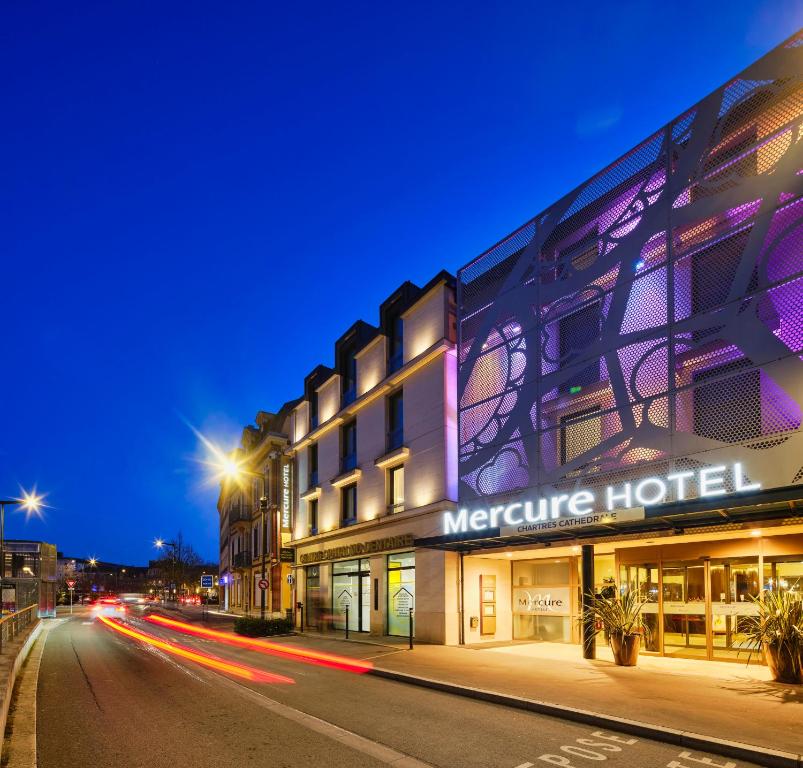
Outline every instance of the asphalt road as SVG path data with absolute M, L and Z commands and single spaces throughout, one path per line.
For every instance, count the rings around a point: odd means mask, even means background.
M 38 768 L 62 768 L 73 765 L 124 768 L 139 766 L 179 768 L 266 766 L 273 768 L 392 766 L 399 768 L 526 768 L 543 765 L 645 768 L 698 768 L 710 756 L 710 765 L 749 768 L 753 765 L 624 735 L 372 677 L 273 656 L 185 635 L 130 617 L 126 626 L 207 654 L 292 679 L 292 683 L 248 681 L 178 658 L 81 615 L 64 621 L 49 632 L 40 669 L 37 702 Z M 367 659 L 393 650 L 375 646 L 330 642 L 314 648 Z M 280 641 L 296 649 L 310 645 L 305 639 L 293 638 Z

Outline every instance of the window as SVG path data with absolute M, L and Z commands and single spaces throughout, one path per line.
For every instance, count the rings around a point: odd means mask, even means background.
M 371 582 L 369 562 L 367 559 L 336 562 L 332 564 L 332 620 L 335 629 L 345 629 L 347 616 L 349 629 L 355 631 L 370 631 L 370 610 Z
M 566 464 L 597 446 L 602 441 L 602 422 L 601 417 L 592 415 L 599 413 L 600 407 L 596 406 L 589 409 L 564 416 L 560 420 L 560 464 Z
M 388 555 L 387 563 L 388 635 L 405 636 L 409 634 L 411 626 L 411 613 L 415 607 L 415 553 L 408 552 Z M 416 629 L 413 623 L 412 631 Z
M 387 400 L 387 421 L 388 425 L 387 440 L 387 450 L 390 451 L 398 448 L 402 446 L 404 437 L 403 424 L 403 390 L 399 391 L 389 396 Z
M 698 251 L 691 256 L 692 280 L 692 313 L 695 314 L 712 310 L 725 305 L 751 231 L 745 230 Z M 757 284 L 757 275 L 754 269 L 747 291 L 753 291 Z
M 341 494 L 341 520 L 344 525 L 348 525 L 356 522 L 357 516 L 357 483 L 342 487 Z
M 313 499 L 308 502 L 308 513 L 309 535 L 314 535 L 318 533 L 318 499 Z
M 559 353 L 563 366 L 574 362 L 574 357 L 587 355 L 586 349 L 598 338 L 600 330 L 600 301 L 589 304 L 559 320 Z M 561 393 L 575 394 L 583 388 L 600 380 L 600 360 L 599 357 L 560 385 Z
M 255 526 L 252 530 L 252 556 L 254 559 L 258 557 L 259 553 L 258 528 Z
M 318 443 L 312 443 L 308 449 L 308 468 L 309 472 L 308 477 L 308 488 L 313 488 L 318 486 Z
M 356 398 L 356 379 L 357 363 L 354 351 L 350 350 L 345 354 L 341 382 L 342 389 L 341 406 L 345 406 L 353 402 Z
M 403 320 L 399 315 L 392 320 L 388 344 L 387 374 L 391 374 L 403 366 Z
M 387 475 L 388 503 L 388 512 L 393 514 L 404 510 L 404 465 L 399 465 L 388 470 Z
M 694 433 L 713 440 L 734 443 L 758 437 L 762 434 L 761 415 L 761 392 L 760 371 L 750 370 L 737 373 L 751 364 L 746 360 L 739 364 L 729 364 L 694 374 L 694 382 L 709 382 L 696 385 L 694 392 Z M 710 381 L 716 378 L 721 380 Z
M 567 261 L 572 267 L 575 271 L 583 270 L 593 265 L 597 258 L 598 254 L 598 233 L 596 228 L 578 242 L 568 247 L 562 251 L 560 257 L 562 264 L 559 268 L 565 270 Z
M 310 396 L 309 406 L 310 420 L 310 429 L 315 429 L 318 425 L 319 421 L 318 410 L 318 391 L 313 391 Z
M 346 472 L 352 470 L 357 466 L 356 455 L 356 421 L 352 421 L 341 427 L 341 472 Z
M 708 178 L 735 172 L 741 176 L 755 175 L 757 164 L 757 153 L 749 151 L 757 140 L 757 127 L 752 126 L 728 138 L 714 151 L 710 153 L 703 165 L 703 172 Z

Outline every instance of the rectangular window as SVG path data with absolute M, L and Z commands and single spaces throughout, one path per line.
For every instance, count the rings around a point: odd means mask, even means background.
M 412 615 L 415 608 L 415 553 L 411 552 L 388 555 L 387 563 L 388 635 L 405 636 L 409 635 Z M 413 632 L 415 627 L 413 622 Z
M 255 560 L 259 555 L 259 544 L 258 537 L 259 535 L 257 526 L 252 529 L 252 555 Z
M 559 352 L 562 365 L 573 364 L 577 358 L 582 359 L 590 354 L 588 348 L 597 340 L 600 330 L 600 302 L 596 301 L 588 304 L 559 320 Z M 560 385 L 561 393 L 575 394 L 584 387 L 600 381 L 600 360 L 597 358 Z
M 341 406 L 345 406 L 353 402 L 356 398 L 356 381 L 357 363 L 354 351 L 348 351 L 345 356 L 342 373 L 341 384 Z
M 599 413 L 600 407 L 596 406 L 589 409 L 564 416 L 560 420 L 560 464 L 566 464 L 599 445 L 602 438 L 602 420 L 600 416 L 594 416 L 595 413 Z
M 403 391 L 399 390 L 387 398 L 387 422 L 388 426 L 387 439 L 387 450 L 389 451 L 402 447 L 404 436 L 403 403 Z
M 310 430 L 314 429 L 319 425 L 318 406 L 318 395 L 317 391 L 313 391 L 310 396 L 309 406 L 310 420 Z
M 700 372 L 694 375 L 695 386 L 693 402 L 695 434 L 714 440 L 733 443 L 758 437 L 762 434 L 761 413 L 761 386 L 759 370 L 738 371 L 750 366 L 750 361 L 744 361 L 740 364 L 730 364 Z M 717 377 L 721 380 L 711 381 Z
M 578 242 L 562 250 L 560 256 L 561 268 L 565 270 L 569 263 L 574 271 L 581 271 L 593 265 L 598 256 L 598 233 L 596 228 Z
M 341 520 L 343 525 L 348 525 L 356 522 L 357 516 L 357 483 L 342 487 L 341 494 Z
M 725 304 L 727 299 L 751 231 L 745 230 L 717 242 L 694 253 L 691 258 L 692 280 L 692 313 L 697 314 L 715 309 Z M 757 276 L 754 271 L 746 291 L 754 290 L 757 283 Z
M 312 443 L 308 449 L 308 467 L 309 471 L 308 480 L 308 488 L 312 488 L 318 486 L 318 443 Z
M 352 421 L 341 427 L 341 472 L 346 472 L 352 470 L 357 466 L 356 455 L 356 421 Z
M 392 514 L 400 512 L 404 510 L 404 466 L 400 465 L 389 469 L 387 473 L 388 499 L 388 512 Z
M 388 340 L 388 349 L 387 372 L 388 375 L 396 371 L 402 367 L 403 363 L 403 321 L 400 316 L 396 316 L 391 323 L 390 334 Z
M 318 499 L 313 499 L 308 502 L 308 513 L 309 535 L 314 535 L 318 533 Z

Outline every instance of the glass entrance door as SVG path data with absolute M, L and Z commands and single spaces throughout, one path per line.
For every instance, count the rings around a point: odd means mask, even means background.
M 716 562 L 710 564 L 710 580 L 712 640 L 711 658 L 728 659 L 737 659 L 741 650 L 744 659 L 746 659 L 745 651 L 749 651 L 742 631 L 746 617 L 757 614 L 758 608 L 751 598 L 759 595 L 759 583 L 758 560 L 747 559 Z
M 643 603 L 642 614 L 642 619 L 647 631 L 643 639 L 643 650 L 654 652 L 660 652 L 659 619 L 659 569 L 657 564 L 653 563 L 623 565 L 620 574 L 620 582 L 623 590 L 627 589 L 636 593 L 639 601 Z
M 707 584 L 705 563 L 681 563 L 665 564 L 662 571 L 663 593 L 663 617 L 664 623 L 663 640 L 664 654 L 696 658 L 708 658 Z

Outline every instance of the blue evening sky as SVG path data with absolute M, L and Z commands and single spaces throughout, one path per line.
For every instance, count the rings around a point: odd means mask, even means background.
M 376 324 L 379 303 L 407 278 L 421 284 L 442 268 L 455 270 L 797 30 L 803 20 L 803 2 L 731 0 L 712 2 L 290 3 L 47 2 L 8 0 L 0 10 L 0 71 L 4 72 L 1 129 L 0 495 L 36 483 L 51 505 L 43 522 L 9 514 L 6 536 L 50 540 L 68 555 L 141 563 L 153 556 L 152 539 L 182 531 L 204 556 L 217 560 L 216 488 L 204 484 L 197 442 L 185 419 L 229 448 L 258 410 L 272 410 L 301 393 L 303 377 L 318 363 L 332 364 L 334 340 L 358 317 Z

